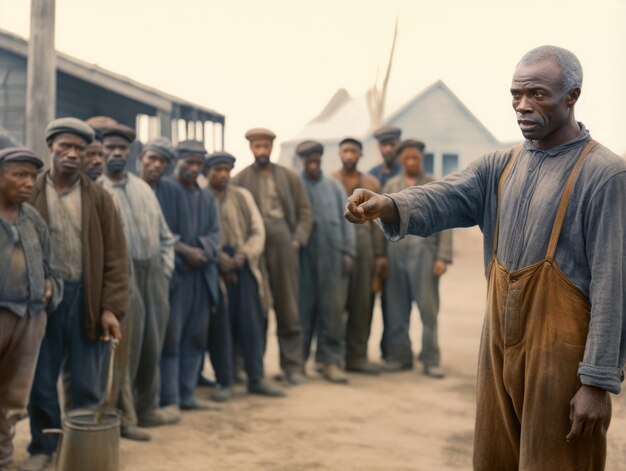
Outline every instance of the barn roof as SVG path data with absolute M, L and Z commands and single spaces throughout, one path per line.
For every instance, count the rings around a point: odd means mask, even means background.
M 57 70 L 127 97 L 173 115 L 201 120 L 224 123 L 225 118 L 223 114 L 211 109 L 191 102 L 138 82 L 127 77 L 110 71 L 97 65 L 86 62 L 61 52 L 57 52 Z M 22 57 L 26 58 L 28 54 L 28 44 L 25 39 L 0 28 L 0 48 Z

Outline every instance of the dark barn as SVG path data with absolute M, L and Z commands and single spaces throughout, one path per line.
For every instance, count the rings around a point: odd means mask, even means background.
M 98 115 L 110 116 L 122 123 L 137 129 L 139 141 L 144 142 L 153 137 L 160 135 L 168 137 L 175 143 L 181 140 L 194 138 L 203 141 L 209 151 L 222 150 L 224 145 L 224 130 L 225 116 L 210 109 L 195 104 L 134 81 L 128 78 L 61 53 L 57 51 L 56 104 L 56 117 L 72 116 L 84 119 Z M 25 39 L 0 29 L 0 128 L 4 128 L 20 142 L 24 142 L 26 134 L 26 100 L 28 43 Z

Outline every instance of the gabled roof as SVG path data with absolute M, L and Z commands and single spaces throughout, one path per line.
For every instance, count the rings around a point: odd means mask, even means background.
M 339 89 L 319 115 L 308 123 L 297 135 L 285 142 L 286 143 L 299 141 L 303 139 L 312 138 L 322 141 L 333 141 L 348 136 L 364 139 L 370 136 L 372 131 L 370 123 L 366 99 L 366 95 L 351 98 L 344 89 Z M 455 106 L 494 144 L 500 143 L 495 137 L 461 101 L 442 80 L 438 80 L 391 113 L 385 117 L 385 124 L 393 124 L 407 111 L 424 100 L 435 91 L 439 89 L 447 95 Z
M 429 95 L 437 89 L 441 89 L 444 93 L 448 95 L 453 102 L 466 117 L 475 124 L 480 131 L 490 140 L 494 143 L 500 142 L 495 137 L 462 102 L 442 80 L 438 80 L 419 93 L 396 111 L 386 118 L 386 123 L 393 124 L 405 113 L 412 107 L 419 104 L 421 102 Z
M 359 97 L 350 97 L 347 93 L 338 100 L 335 98 L 340 94 L 341 90 L 333 96 L 333 97 L 318 116 L 312 120 L 295 136 L 288 141 L 298 141 L 303 139 L 312 138 L 323 142 L 330 141 L 347 136 L 352 136 L 356 138 L 363 138 L 369 128 L 369 116 L 365 96 Z
M 57 70 L 90 83 L 96 85 L 166 112 L 171 113 L 175 111 L 181 111 L 186 114 L 190 112 L 198 114 L 197 119 L 209 120 L 215 122 L 224 122 L 224 115 L 215 111 L 161 91 L 100 67 L 95 64 L 91 64 L 68 55 L 57 51 Z M 0 48 L 27 59 L 28 53 L 28 44 L 25 39 L 0 28 Z

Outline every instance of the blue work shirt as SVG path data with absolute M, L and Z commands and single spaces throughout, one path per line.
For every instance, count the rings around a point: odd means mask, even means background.
M 368 174 L 374 176 L 380 182 L 381 188 L 385 186 L 389 180 L 403 172 L 403 167 L 401 163 L 396 159 L 395 159 L 391 167 L 387 172 L 382 172 L 386 167 L 384 162 L 376 166 L 369 170 Z
M 557 247 L 555 261 L 566 276 L 591 302 L 591 316 L 583 361 L 579 366 L 578 375 L 582 383 L 598 387 L 617 394 L 621 389 L 620 377 L 626 358 L 626 161 L 604 147 L 596 144 L 583 165 L 574 187 Z M 589 133 L 580 122 L 581 132 L 575 140 L 548 150 L 540 150 L 527 139 L 503 189 L 500 213 L 498 260 L 510 272 L 544 260 L 559 200 L 567 178 L 590 137 Z M 389 240 L 399 240 L 409 233 L 425 237 L 435 232 L 455 227 L 480 226 L 484 236 L 484 261 L 486 270 L 492 257 L 497 207 L 497 191 L 499 178 L 511 154 L 510 150 L 494 151 L 472 162 L 468 167 L 441 180 L 423 186 L 413 187 L 389 196 L 398 208 L 400 219 L 399 226 L 380 223 Z

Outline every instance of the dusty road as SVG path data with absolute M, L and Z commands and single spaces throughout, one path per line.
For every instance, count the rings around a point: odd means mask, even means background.
M 475 366 L 484 307 L 485 283 L 482 271 L 482 250 L 480 234 L 476 229 L 456 231 L 455 262 L 442 280 L 442 307 L 440 323 L 443 364 L 449 376 L 443 381 L 428 379 L 415 371 L 376 377 L 351 376 L 349 386 L 330 385 L 314 376 L 306 386 L 287 389 L 287 399 L 266 399 L 246 396 L 241 388 L 233 401 L 206 412 L 186 413 L 179 425 L 153 430 L 153 440 L 148 443 L 122 441 L 121 450 L 124 471 L 194 471 L 217 470 L 246 471 L 264 470 L 271 471 L 445 471 L 470 470 L 473 431 Z M 609 438 L 609 459 L 607 471 L 626 471 L 626 394 L 614 398 L 614 413 Z M 28 437 L 27 422 L 19 424 L 16 440 L 16 463 L 24 459 Z M 278 372 L 277 347 L 272 333 L 266 364 L 268 376 Z M 378 342 L 381 332 L 380 312 L 378 309 L 370 345 L 371 358 L 378 359 Z M 420 339 L 420 324 L 415 314 L 412 330 L 412 339 Z M 209 392 L 200 390 L 199 397 L 206 397 Z

